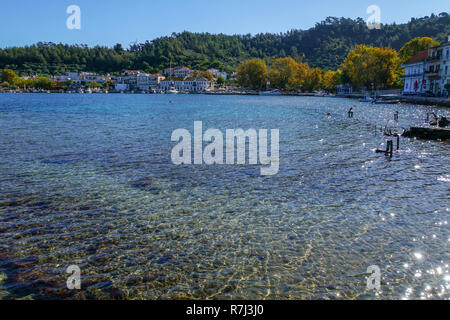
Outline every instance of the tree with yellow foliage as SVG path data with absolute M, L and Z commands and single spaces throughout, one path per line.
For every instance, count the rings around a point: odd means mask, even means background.
M 309 69 L 305 80 L 303 84 L 303 88 L 305 91 L 312 92 L 312 91 L 320 89 L 322 84 L 324 70 L 319 68 L 312 68 L 314 69 Z
M 0 81 L 1 82 L 7 82 L 11 85 L 13 85 L 18 76 L 16 74 L 13 70 L 7 69 L 3 69 L 1 74 Z
M 370 89 L 373 83 L 375 89 L 379 87 L 393 85 L 397 79 L 400 66 L 400 60 L 396 51 L 391 48 L 381 48 L 362 45 L 357 45 L 354 49 L 349 52 L 343 64 L 343 71 L 349 75 L 351 81 L 354 86 L 365 86 Z
M 290 57 L 276 59 L 272 65 L 269 70 L 269 79 L 272 86 L 279 89 L 286 90 L 297 90 L 301 88 L 306 77 L 308 72 L 308 68 L 307 64 L 303 63 L 299 63 Z
M 245 88 L 260 90 L 266 85 L 267 77 L 267 68 L 266 63 L 261 59 L 255 58 L 246 61 L 239 66 L 237 70 L 237 80 L 240 85 Z
M 338 86 L 341 82 L 341 75 L 342 71 L 341 70 L 333 71 L 325 70 L 323 73 L 321 88 L 330 91 L 335 91 L 337 84 Z

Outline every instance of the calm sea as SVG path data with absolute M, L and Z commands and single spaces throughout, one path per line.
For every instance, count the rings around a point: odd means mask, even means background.
M 0 104 L 0 298 L 56 299 L 61 298 L 194 299 L 353 299 L 450 298 L 450 202 L 449 142 L 401 139 L 400 151 L 390 159 L 373 151 L 383 147 L 386 141 L 379 127 L 407 128 L 412 125 L 423 125 L 427 112 L 450 116 L 449 110 L 413 105 L 372 105 L 351 100 L 331 98 L 180 95 L 115 95 L 1 94 Z M 280 171 L 276 176 L 260 176 L 260 166 L 241 165 L 223 166 L 174 166 L 171 161 L 171 134 L 175 129 L 185 128 L 192 132 L 195 120 L 203 121 L 203 129 L 280 129 Z M 75 292 L 66 290 L 67 268 L 77 264 L 81 270 L 82 289 Z M 381 271 L 381 292 L 367 290 L 367 267 L 377 265 Z M 349 120 L 347 110 L 355 104 L 355 117 Z M 399 112 L 399 123 L 393 122 L 395 110 Z

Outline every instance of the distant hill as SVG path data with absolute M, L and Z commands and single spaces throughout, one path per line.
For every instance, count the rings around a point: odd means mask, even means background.
M 447 12 L 420 18 L 413 18 L 408 23 L 383 25 L 380 30 L 369 30 L 362 18 L 355 19 L 330 17 L 307 30 L 292 30 L 282 34 L 232 35 L 183 32 L 160 38 L 141 44 L 136 44 L 125 50 L 119 43 L 112 48 L 102 47 L 90 48 L 84 45 L 68 45 L 48 43 L 40 43 L 31 46 L 0 49 L 0 68 L 10 68 L 22 74 L 59 74 L 71 71 L 119 72 L 125 69 L 137 69 L 156 72 L 170 65 L 185 65 L 196 69 L 205 70 L 212 67 L 232 72 L 240 62 L 249 58 L 260 57 L 269 62 L 277 57 L 290 56 L 307 62 L 313 67 L 319 67 L 332 70 L 338 68 L 349 51 L 357 44 L 364 44 L 376 46 L 389 46 L 398 50 L 412 38 L 427 36 L 443 43 L 450 32 L 450 18 Z

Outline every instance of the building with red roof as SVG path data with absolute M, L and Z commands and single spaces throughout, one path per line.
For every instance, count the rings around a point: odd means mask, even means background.
M 429 56 L 428 50 L 420 52 L 411 58 L 403 65 L 401 66 L 405 68 L 404 87 L 403 94 L 408 95 L 417 95 L 422 94 L 426 92 L 426 88 L 425 71 L 426 61 Z

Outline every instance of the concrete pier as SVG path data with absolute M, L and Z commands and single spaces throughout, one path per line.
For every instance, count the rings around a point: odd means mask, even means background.
M 410 130 L 406 131 L 403 135 L 404 137 L 424 139 L 435 140 L 446 140 L 450 139 L 450 129 L 436 128 L 413 127 L 412 127 Z

